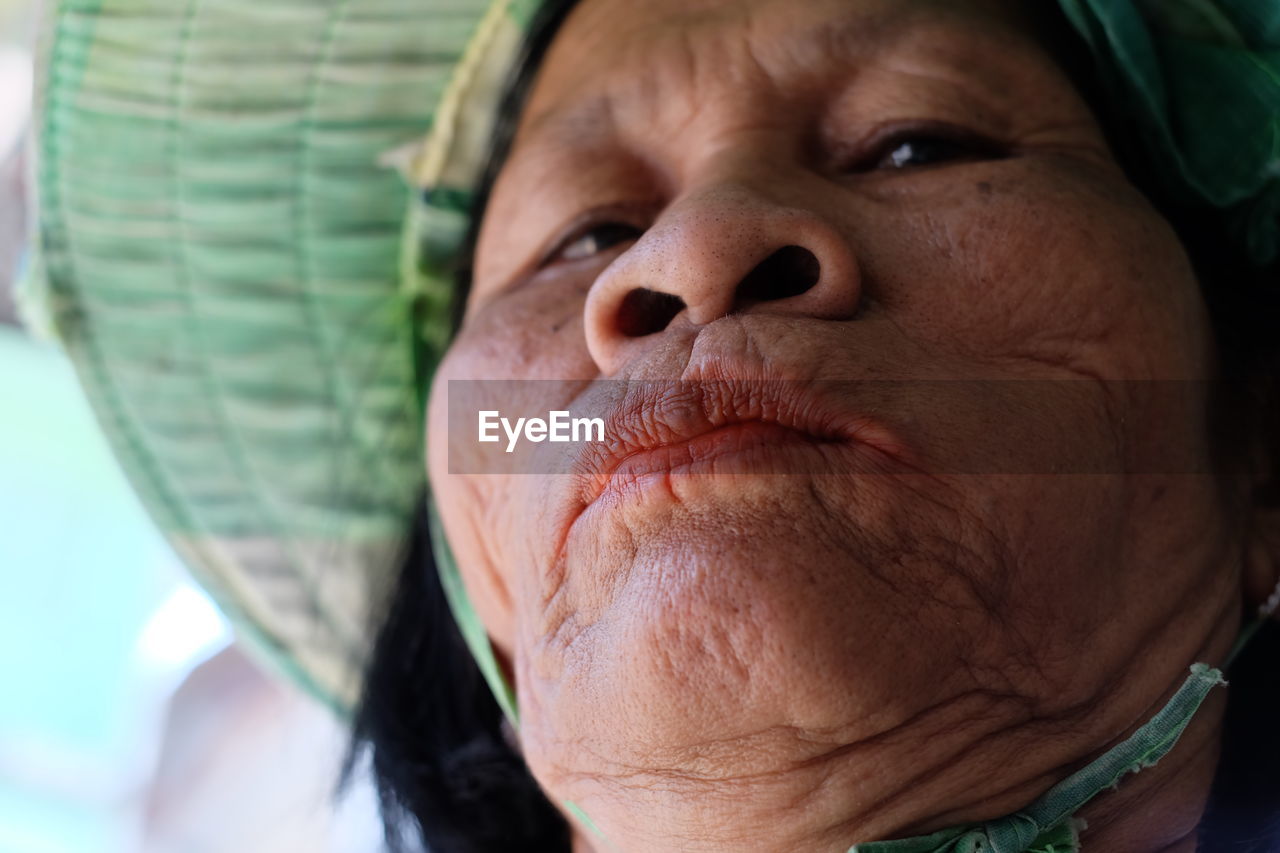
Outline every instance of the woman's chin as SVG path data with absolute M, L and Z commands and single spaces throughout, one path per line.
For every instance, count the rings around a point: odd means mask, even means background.
M 586 738 L 617 728 L 628 733 L 625 746 L 637 754 L 615 757 L 622 764 L 679 744 L 745 742 L 770 731 L 823 732 L 840 742 L 886 730 L 957 686 L 952 676 L 963 669 L 955 632 L 933 630 L 934 612 L 917 594 L 937 563 L 911 551 L 912 538 L 899 526 L 891 539 L 875 533 L 886 528 L 885 508 L 864 494 L 862 502 L 834 501 L 812 480 L 797 476 L 766 483 L 690 477 L 687 488 L 662 511 L 588 510 L 573 528 L 546 617 L 554 630 L 546 631 L 532 672 L 552 677 L 555 701 L 575 706 L 560 708 Z M 733 773 L 764 772 L 756 764 L 763 751 L 737 750 Z M 817 735 L 806 742 L 816 750 L 830 745 Z M 939 533 L 921 530 L 921 541 L 936 541 Z M 832 515 L 830 506 L 842 506 L 849 515 Z

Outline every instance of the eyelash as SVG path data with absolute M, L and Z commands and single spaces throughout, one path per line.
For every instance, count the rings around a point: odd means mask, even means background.
M 611 236 L 617 237 L 619 231 L 627 231 L 634 232 L 634 236 L 638 236 L 643 231 L 638 227 L 626 223 L 611 221 L 603 221 L 578 230 L 556 248 L 551 255 L 551 261 L 561 257 L 566 261 L 584 260 L 610 248 L 630 238 L 625 237 L 615 240 L 589 254 L 579 257 L 566 257 L 569 250 L 576 244 L 593 235 L 603 232 L 614 232 Z
M 554 243 L 551 249 L 544 254 L 537 265 L 538 270 L 562 263 L 572 263 L 587 260 L 627 239 L 633 239 L 643 233 L 644 228 L 622 220 L 607 218 L 611 213 L 616 216 L 616 209 L 598 211 L 580 216 L 578 222 L 566 229 L 567 235 Z M 565 258 L 566 253 L 577 243 L 593 235 L 611 229 L 616 237 L 618 231 L 630 231 L 632 235 L 618 239 L 601 248 L 580 257 Z
M 883 168 L 903 169 L 908 168 L 926 168 L 939 161 L 928 162 L 914 167 L 903 164 L 893 155 L 914 143 L 924 142 L 931 145 L 940 143 L 951 150 L 960 152 L 942 161 L 986 159 L 1000 159 L 1009 155 L 1007 149 L 988 139 L 959 130 L 947 128 L 932 128 L 898 131 L 872 146 L 870 154 L 852 165 L 846 171 L 856 173 L 873 171 Z M 886 166 L 886 162 L 892 162 L 892 166 Z
M 863 174 L 884 169 L 899 170 L 926 168 L 958 160 L 1000 159 L 1009 155 L 1008 150 L 993 141 L 956 128 L 944 127 L 899 129 L 871 144 L 869 152 L 860 156 L 842 171 L 847 174 Z M 578 226 L 546 253 L 538 264 L 539 268 L 589 259 L 628 239 L 638 238 L 645 229 L 626 222 L 596 219 Z M 913 166 L 904 162 L 905 157 L 898 155 L 905 148 L 922 141 L 930 145 L 941 143 L 945 151 L 959 153 Z M 619 231 L 633 232 L 629 236 L 614 240 L 606 245 L 579 257 L 565 258 L 566 253 L 576 244 L 595 234 L 611 230 L 616 238 Z
M 948 150 L 954 151 L 959 150 L 960 154 L 945 157 L 945 162 L 956 160 L 989 159 L 1001 154 L 996 148 L 976 140 L 958 140 L 941 136 L 914 136 L 903 140 L 893 142 L 893 146 L 881 155 L 871 169 L 886 168 L 887 160 L 895 169 L 916 168 L 926 168 L 939 162 L 932 160 L 914 167 L 901 163 L 898 154 L 912 143 L 923 141 L 929 145 L 935 145 L 939 143 Z

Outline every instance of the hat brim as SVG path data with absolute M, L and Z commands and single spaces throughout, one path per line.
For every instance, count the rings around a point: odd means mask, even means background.
M 50 10 L 37 97 L 42 308 L 74 362 L 104 431 L 147 508 L 191 570 L 270 663 L 339 711 L 349 711 L 358 696 L 360 674 L 424 478 L 413 303 L 400 274 L 401 240 L 411 190 L 398 173 L 378 163 L 381 154 L 422 136 L 488 6 L 488 0 L 257 3 L 253 0 L 63 0 Z

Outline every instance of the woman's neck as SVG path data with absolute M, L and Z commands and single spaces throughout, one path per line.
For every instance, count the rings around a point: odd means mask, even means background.
M 1156 765 L 1125 777 L 1114 790 L 1104 790 L 1075 814 L 1086 826 L 1079 836 L 1083 853 L 1122 851 L 1126 853 L 1193 853 L 1197 848 L 1197 828 L 1205 812 L 1219 756 L 1219 730 L 1226 703 L 1226 690 L 1211 692 L 1173 750 Z M 853 831 L 847 842 L 833 847 L 829 838 L 813 839 L 812 844 L 797 846 L 791 841 L 785 847 L 786 853 L 803 850 L 815 853 L 842 853 L 854 843 L 893 837 L 912 837 L 952 826 L 963 826 L 992 819 L 988 804 L 970 804 L 957 811 L 946 804 L 895 803 L 893 807 L 935 816 L 890 834 L 871 838 Z M 626 839 L 597 840 L 575 823 L 572 853 L 604 853 L 645 850 L 645 844 L 629 845 Z M 704 839 L 697 850 L 737 851 L 743 848 L 736 840 L 718 847 L 712 839 Z M 1022 807 L 1002 803 L 994 807 L 1015 811 Z M 752 846 L 753 850 L 766 851 L 766 847 Z

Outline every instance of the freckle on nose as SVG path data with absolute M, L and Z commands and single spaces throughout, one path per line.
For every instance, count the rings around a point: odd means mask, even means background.
M 990 195 L 993 191 L 990 183 L 985 181 L 977 182 L 976 188 L 981 195 Z

